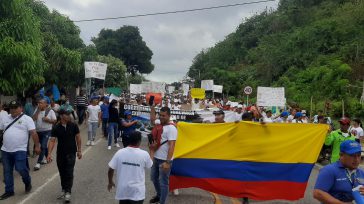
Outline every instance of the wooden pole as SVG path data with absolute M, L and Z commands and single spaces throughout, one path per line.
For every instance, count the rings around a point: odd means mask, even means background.
M 310 121 L 312 121 L 313 109 L 313 96 L 311 96 L 311 100 L 310 109 Z
M 344 117 L 345 113 L 344 104 L 344 100 L 342 98 L 342 117 Z

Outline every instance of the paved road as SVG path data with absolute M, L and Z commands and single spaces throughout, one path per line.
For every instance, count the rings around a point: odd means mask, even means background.
M 87 147 L 83 144 L 83 152 L 84 156 L 81 160 L 77 160 L 75 170 L 75 175 L 72 198 L 72 203 L 82 204 L 85 203 L 117 203 L 114 199 L 115 190 L 110 193 L 106 190 L 107 182 L 107 172 L 108 168 L 107 164 L 117 149 L 115 146 L 112 150 L 107 150 L 107 143 L 105 139 L 101 138 L 99 133 L 96 144 L 94 147 Z M 31 170 L 33 189 L 31 193 L 27 194 L 24 193 L 24 186 L 19 175 L 15 172 L 15 196 L 4 201 L 0 201 L 1 204 L 12 204 L 16 203 L 25 204 L 59 203 L 63 203 L 56 199 L 60 194 L 60 181 L 55 161 L 50 164 L 44 165 L 40 170 L 35 172 Z M 170 195 L 168 203 L 179 204 L 210 204 L 214 203 L 218 204 L 239 203 L 239 201 L 217 195 L 217 199 L 211 194 L 205 191 L 197 189 L 182 189 L 178 196 Z M 318 172 L 316 167 L 311 175 L 304 199 L 295 202 L 279 201 L 262 202 L 252 201 L 252 203 L 274 203 L 281 204 L 286 203 L 309 204 L 318 204 L 318 202 L 312 199 L 312 188 Z M 149 177 L 150 171 L 148 171 L 146 181 L 147 189 L 146 202 L 154 195 L 154 189 Z M 83 143 L 87 140 L 87 136 L 84 124 L 81 128 Z M 36 158 L 30 158 L 31 169 L 36 162 Z M 5 192 L 3 183 L 0 187 L 0 193 Z M 147 138 L 143 138 L 143 148 L 145 148 Z M 3 175 L 1 164 L 0 173 Z

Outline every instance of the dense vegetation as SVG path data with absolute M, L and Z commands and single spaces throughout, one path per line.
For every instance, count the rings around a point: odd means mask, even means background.
M 195 57 L 193 63 L 188 72 L 188 76 L 196 79 L 196 85 L 203 79 L 214 79 L 216 84 L 223 84 L 225 94 L 241 97 L 243 87 L 248 85 L 254 88 L 258 86 L 284 86 L 286 90 L 286 96 L 289 104 L 297 104 L 308 110 L 312 96 L 316 109 L 323 109 L 324 102 L 330 102 L 333 115 L 340 115 L 341 109 L 341 101 L 344 100 L 346 108 L 350 114 L 364 116 L 363 108 L 359 103 L 364 72 L 364 1 L 360 0 L 281 0 L 277 10 L 268 10 L 243 21 L 234 32 L 213 47 L 202 51 Z
M 95 46 L 85 46 L 80 36 L 80 30 L 69 18 L 61 14 L 57 11 L 51 11 L 45 6 L 43 2 L 35 0 L 14 0 L 10 1 L 0 1 L 0 94 L 16 94 L 31 93 L 41 87 L 53 84 L 53 83 L 66 88 L 79 86 L 84 84 L 84 72 L 83 61 L 98 61 L 108 64 L 108 71 L 105 85 L 109 86 L 126 87 L 125 78 L 127 70 L 126 66 L 123 62 L 137 63 L 132 60 L 142 57 L 136 55 L 137 53 L 130 52 L 122 58 L 119 56 L 114 56 L 105 49 L 98 50 Z M 136 47 L 132 47 L 140 54 L 142 49 L 146 50 L 147 57 L 143 62 L 139 63 L 139 68 L 147 67 L 145 71 L 139 71 L 146 74 L 154 69 L 150 62 L 151 52 L 142 39 L 137 28 L 131 27 L 121 27 L 117 32 L 124 33 L 129 37 L 120 36 L 121 40 L 114 36 L 112 40 L 124 41 L 123 47 L 130 47 L 129 43 Z M 134 73 L 130 81 L 136 83 L 142 80 L 141 74 Z M 99 36 L 103 36 L 103 40 L 107 41 L 108 37 L 103 35 L 105 30 L 100 32 Z M 102 43 L 100 38 L 93 39 L 97 45 Z M 149 66 L 143 66 L 143 63 Z M 137 46 L 141 46 L 140 50 Z

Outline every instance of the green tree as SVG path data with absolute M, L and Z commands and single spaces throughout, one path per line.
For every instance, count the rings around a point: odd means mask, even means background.
M 44 82 L 43 74 L 45 67 L 45 62 L 41 51 L 42 45 L 42 38 L 40 30 L 40 24 L 33 14 L 31 9 L 26 6 L 24 0 L 13 0 L 11 1 L 0 1 L 0 84 L 0 92 L 8 94 L 20 93 L 31 86 L 36 86 Z
M 135 66 L 139 72 L 147 74 L 151 73 L 154 69 L 154 65 L 150 62 L 153 54 L 151 50 L 147 46 L 143 40 L 141 36 L 138 28 L 134 26 L 124 26 L 114 31 L 110 29 L 105 29 L 101 30 L 97 37 L 93 38 L 92 40 L 96 47 L 99 54 L 104 55 L 111 55 L 122 60 L 127 67 Z M 133 70 L 128 70 L 128 72 L 133 72 Z
M 98 62 L 106 63 L 107 65 L 107 72 L 105 80 L 105 87 L 125 87 L 126 85 L 125 72 L 126 74 L 126 67 L 124 63 L 121 60 L 110 55 L 106 56 L 97 56 L 97 58 L 96 58 Z

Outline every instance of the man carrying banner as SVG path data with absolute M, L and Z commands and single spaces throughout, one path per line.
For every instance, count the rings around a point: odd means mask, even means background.
M 361 158 L 361 145 L 355 141 L 348 140 L 341 143 L 340 148 L 340 160 L 321 169 L 317 179 L 313 194 L 314 198 L 318 200 L 323 203 L 350 203 L 354 200 L 353 193 L 352 189 L 358 186 L 363 184 L 364 178 L 364 171 L 358 168 Z M 360 193 L 364 194 L 364 188 L 360 186 Z
M 171 113 L 169 107 L 164 107 L 160 109 L 159 118 L 162 127 L 158 126 L 162 130 L 159 134 L 159 141 L 154 141 L 149 147 L 151 152 L 155 151 L 153 164 L 151 172 L 151 179 L 154 185 L 157 195 L 150 200 L 150 203 L 156 203 L 165 204 L 166 202 L 169 190 L 169 178 L 171 169 L 174 150 L 175 144 L 177 137 L 177 130 L 175 126 L 170 122 Z M 154 106 L 151 106 L 151 112 L 150 117 L 152 125 L 155 125 L 156 115 Z M 157 128 L 157 126 L 154 127 Z

